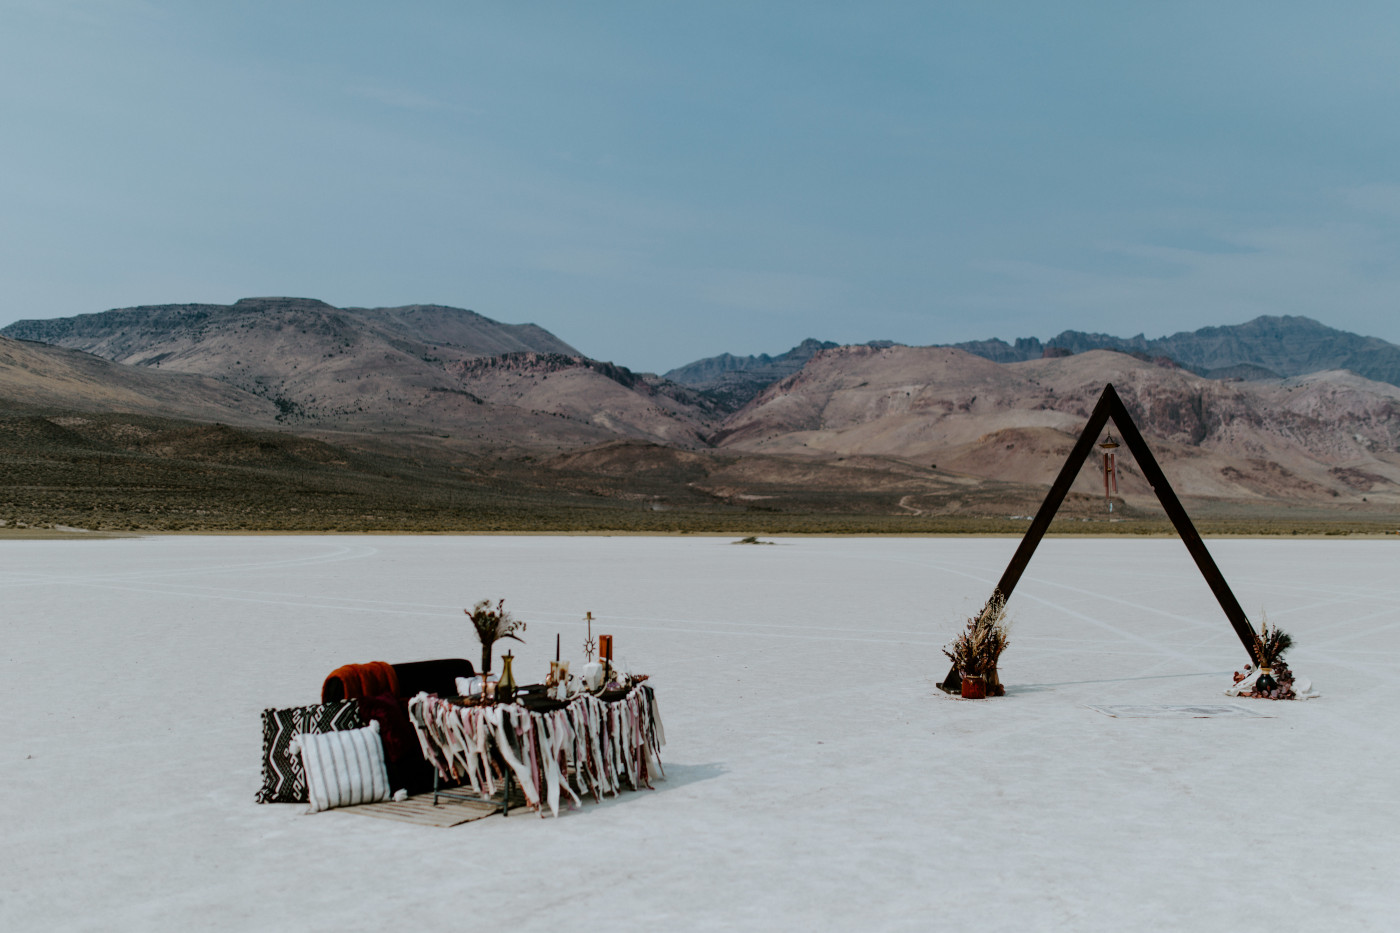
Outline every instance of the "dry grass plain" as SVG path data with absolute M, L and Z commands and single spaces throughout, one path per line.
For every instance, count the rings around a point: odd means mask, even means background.
M 838 462 L 772 455 L 676 450 L 643 443 L 619 443 L 580 453 L 473 452 L 425 435 L 317 437 L 140 415 L 46 411 L 0 415 L 0 530 L 12 532 L 70 528 L 98 532 L 472 532 L 798 534 L 1021 534 L 1045 493 L 1043 486 L 972 478 L 888 458 L 852 458 Z M 1199 529 L 1210 535 L 1343 535 L 1392 533 L 1400 528 L 1400 514 L 1388 507 L 1325 507 L 1309 503 L 1204 499 L 1182 495 Z M 1120 500 L 1111 517 L 1098 497 L 1072 494 L 1051 529 L 1056 534 L 1170 535 L 1171 529 L 1155 500 Z

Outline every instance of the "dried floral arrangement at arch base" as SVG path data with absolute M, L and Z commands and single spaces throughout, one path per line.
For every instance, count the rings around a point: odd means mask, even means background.
M 964 629 L 944 651 L 964 681 L 975 678 L 980 679 L 986 684 L 986 696 L 1002 696 L 1005 692 L 997 673 L 999 658 L 1008 645 L 1009 621 L 1005 614 L 1005 599 L 998 593 L 994 593 L 978 615 L 968 619 Z
M 1252 677 L 1253 681 L 1240 691 L 1240 695 L 1255 698 L 1282 700 L 1296 699 L 1294 675 L 1282 655 L 1294 645 L 1292 637 L 1277 627 L 1271 628 L 1265 615 L 1262 620 L 1260 632 L 1254 638 L 1255 655 L 1259 663 L 1259 672 L 1252 671 L 1252 665 L 1246 665 L 1243 672 L 1234 672 L 1234 683 L 1238 684 Z

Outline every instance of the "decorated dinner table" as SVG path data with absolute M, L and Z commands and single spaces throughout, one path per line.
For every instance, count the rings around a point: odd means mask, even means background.
M 630 789 L 651 789 L 653 776 L 664 777 L 659 754 L 665 739 L 654 690 L 642 677 L 620 676 L 605 688 L 568 692 L 528 686 L 504 703 L 483 694 L 443 698 L 423 691 L 409 700 L 408 712 L 425 756 L 436 771 L 435 796 L 458 796 L 468 792 L 477 798 L 491 798 L 501 790 L 503 812 L 508 812 L 512 783 L 520 787 L 527 806 L 543 815 L 546 807 L 557 818 L 561 799 L 574 808 L 589 794 L 596 800 Z

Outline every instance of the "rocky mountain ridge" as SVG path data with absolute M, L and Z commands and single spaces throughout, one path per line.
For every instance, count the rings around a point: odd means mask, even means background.
M 437 305 L 413 305 L 390 308 L 337 308 L 314 298 L 270 297 L 241 299 L 230 305 L 202 304 L 173 304 L 132 307 L 64 318 L 20 320 L 0 330 L 4 336 L 81 349 L 114 361 L 139 365 L 154 365 L 178 358 L 180 350 L 204 343 L 224 333 L 268 328 L 281 332 L 284 327 L 326 342 L 349 338 L 358 329 L 406 350 L 420 345 L 447 347 L 473 357 L 532 350 L 576 355 L 580 352 L 536 324 L 503 324 L 469 310 Z M 156 345 L 163 348 L 157 355 L 150 352 Z
M 345 431 L 417 431 L 465 438 L 476 446 L 563 448 L 627 437 L 680 445 L 703 445 L 705 412 L 715 406 L 682 387 L 593 360 L 539 326 L 503 324 L 468 310 L 428 304 L 389 308 L 337 308 L 314 298 L 249 298 L 230 305 L 161 305 L 122 309 L 64 319 L 16 322 L 3 330 L 5 335 L 79 350 L 140 369 L 207 375 L 272 405 L 279 423 L 306 429 Z
M 1193 494 L 1231 498 L 1374 499 L 1400 504 L 1400 388 L 1338 370 L 1270 383 L 1216 381 L 1109 350 L 1002 365 L 952 347 L 895 348 L 844 347 L 817 353 L 800 372 L 769 387 L 746 408 L 728 419 L 713 439 L 721 449 L 817 457 L 886 456 L 999 480 L 1047 484 L 1052 480 L 1105 384 L 1113 383 L 1158 456 Z M 1152 493 L 1139 476 L 1124 483 L 1125 494 L 1147 500 Z M 1089 470 L 1076 488 L 1089 494 L 1097 487 Z
M 272 402 L 211 377 L 196 374 L 160 372 L 121 365 L 84 352 L 45 344 L 0 337 L 0 408 L 11 410 L 61 409 L 92 412 L 119 411 L 230 422 L 237 424 L 262 424 L 274 422 L 278 411 Z
M 778 357 L 730 357 L 684 370 L 693 385 L 591 359 L 535 325 L 504 325 L 469 311 L 426 304 L 388 309 L 341 309 L 313 299 L 245 299 L 232 305 L 161 305 L 53 321 L 21 322 L 6 329 L 83 350 L 7 341 L 0 349 L 0 405 L 142 412 L 289 430 L 395 456 L 479 463 L 484 456 L 516 462 L 532 482 L 629 503 L 707 503 L 730 509 L 885 507 L 895 514 L 942 515 L 1014 501 L 1027 508 L 1054 475 L 1105 382 L 1114 383 L 1182 494 L 1245 502 L 1282 501 L 1363 507 L 1400 503 L 1400 388 L 1337 370 L 1259 382 L 1208 379 L 1136 346 L 1126 352 L 1043 347 L 1036 358 L 1004 363 L 953 347 L 909 347 L 883 342 L 843 347 L 811 340 Z M 1124 498 L 1151 504 L 1149 491 L 1125 458 Z M 1077 488 L 1085 498 L 1095 494 L 1090 470 Z M 1012 350 L 1030 358 L 1036 345 L 1020 340 Z M 1232 359 L 1227 346 L 1213 360 Z
M 1400 345 L 1336 329 L 1302 316 L 1262 316 L 1244 324 L 1208 327 L 1149 340 L 1143 333 L 1131 338 L 1069 330 L 1045 341 L 1035 337 L 1016 338 L 1010 342 L 997 338 L 946 345 L 998 363 L 1015 363 L 1100 349 L 1112 350 L 1162 365 L 1177 365 L 1209 378 L 1254 380 L 1277 379 L 1344 368 L 1372 380 L 1400 386 Z M 815 353 L 836 345 L 810 338 L 783 355 L 738 357 L 728 354 L 699 360 L 667 372 L 666 378 L 706 391 L 733 381 L 752 399 L 764 386 L 793 373 Z M 868 345 L 877 348 L 897 346 L 891 341 L 871 341 Z
M 787 352 L 774 356 L 766 354 L 738 356 L 727 353 L 693 362 L 665 373 L 663 378 L 706 393 L 729 410 L 738 410 L 768 385 L 799 370 L 816 352 L 837 347 L 836 343 L 808 338 Z
M 1067 331 L 1043 343 L 1036 338 L 1018 338 L 1009 344 L 999 339 L 953 344 L 958 348 L 997 362 L 1024 362 L 1060 352 L 1080 353 L 1101 348 L 1151 358 L 1166 358 L 1208 378 L 1276 379 L 1344 368 L 1374 381 L 1400 385 L 1400 347 L 1375 337 L 1367 337 L 1332 328 L 1302 316 L 1262 316 L 1244 324 L 1208 327 L 1151 340 L 1141 334 L 1127 339 L 1105 334 Z

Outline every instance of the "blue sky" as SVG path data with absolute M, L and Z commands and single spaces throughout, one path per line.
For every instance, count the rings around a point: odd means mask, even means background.
M 1065 329 L 1154 336 L 1273 314 L 1298 314 L 1400 343 L 1400 7 L 1394 4 L 1190 3 L 548 3 L 166 2 L 162 0 L 0 0 L 0 323 L 146 304 L 291 294 L 362 306 L 433 302 L 470 308 L 501 321 L 540 323 L 592 356 L 655 372 L 720 352 L 781 352 L 804 338 L 941 343 L 988 337 L 1051 336 Z

